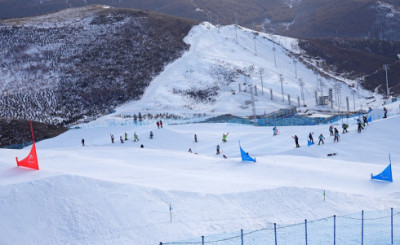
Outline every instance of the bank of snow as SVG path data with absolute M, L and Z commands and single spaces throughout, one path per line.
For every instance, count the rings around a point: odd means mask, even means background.
M 396 176 L 400 176 L 400 169 L 396 163 L 400 158 L 397 141 L 399 134 L 396 130 L 400 117 L 394 116 L 387 119 L 374 120 L 361 134 L 356 133 L 354 122 L 350 122 L 350 133 L 342 135 L 340 143 L 333 143 L 333 138 L 328 136 L 328 126 L 282 127 L 278 136 L 272 136 L 272 128 L 222 124 L 165 125 L 162 130 L 153 125 L 132 127 L 126 126 L 102 128 L 91 128 L 71 130 L 56 138 L 39 142 L 37 146 L 41 171 L 34 171 L 16 167 L 15 156 L 22 158 L 30 150 L 0 150 L 0 214 L 2 218 L 0 244 L 157 244 L 161 241 L 174 241 L 203 235 L 237 231 L 242 228 L 248 230 L 264 227 L 274 222 L 286 224 L 330 216 L 357 212 L 361 210 L 376 210 L 399 206 L 399 186 Z M 392 153 L 394 183 L 375 182 L 370 180 L 370 173 L 378 173 L 388 165 L 388 153 Z M 314 132 L 314 139 L 322 132 L 327 139 L 325 145 L 305 147 L 308 132 Z M 257 158 L 257 163 L 242 163 L 239 158 L 238 139 L 244 149 Z M 127 131 L 130 140 L 122 144 L 117 140 L 113 145 L 108 134 L 113 133 L 117 139 Z M 215 155 L 215 148 L 218 143 L 228 160 Z M 295 149 L 292 137 L 296 133 L 300 138 L 301 148 Z M 134 130 L 139 134 L 140 142 L 132 142 L 131 137 Z M 229 132 L 227 143 L 221 143 L 222 132 Z M 173 207 L 173 222 L 169 223 L 169 204 Z M 326 157 L 326 153 L 338 153 L 334 158 Z M 81 137 L 87 141 L 85 147 L 80 146 Z M 148 139 L 150 129 L 154 132 L 154 139 Z M 323 202 L 323 190 L 327 192 L 327 201 Z M 198 137 L 198 144 L 193 141 L 194 132 Z M 187 153 L 188 148 L 198 154 Z M 398 110 L 393 105 L 392 112 Z

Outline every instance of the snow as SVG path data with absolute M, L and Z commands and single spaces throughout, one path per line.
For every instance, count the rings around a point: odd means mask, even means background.
M 360 135 L 356 131 L 355 119 L 349 119 L 350 132 L 341 136 L 340 143 L 334 143 L 328 132 L 328 125 L 281 127 L 278 136 L 272 136 L 272 128 L 225 124 L 204 124 L 166 125 L 160 130 L 153 124 L 134 127 L 125 126 L 73 129 L 55 138 L 36 143 L 41 170 L 37 171 L 16 167 L 15 156 L 24 157 L 30 148 L 19 150 L 0 150 L 0 214 L 2 218 L 0 244 L 133 244 L 157 244 L 161 241 L 174 241 L 212 234 L 235 232 L 243 228 L 249 230 L 261 228 L 275 222 L 287 224 L 326 217 L 334 214 L 341 215 L 367 210 L 379 210 L 399 206 L 399 185 L 395 177 L 400 175 L 400 167 L 396 164 L 400 158 L 397 142 L 398 134 L 395 129 L 400 122 L 399 102 L 387 105 L 390 117 L 386 119 L 375 119 Z M 381 172 L 388 165 L 388 152 L 392 155 L 394 183 L 371 182 L 369 174 Z M 322 132 L 326 138 L 326 145 L 306 147 L 306 136 L 313 131 L 315 139 Z M 257 158 L 257 163 L 241 163 L 238 145 L 238 139 L 244 149 Z M 110 143 L 109 134 L 113 133 L 118 138 L 127 131 L 130 141 Z M 218 143 L 228 160 L 215 155 L 215 148 Z M 299 135 L 301 147 L 296 149 L 291 135 Z M 228 143 L 221 143 L 221 135 L 229 131 Z M 140 141 L 135 143 L 131 140 L 134 130 L 138 133 Z M 173 206 L 173 223 L 169 222 L 169 204 Z M 327 192 L 327 202 L 322 201 L 323 189 Z M 85 138 L 86 147 L 80 145 L 80 138 Z M 377 116 L 382 107 L 370 112 Z M 154 140 L 148 137 L 150 130 L 154 132 Z M 327 153 L 338 153 L 335 157 L 327 157 Z M 198 137 L 199 143 L 193 141 L 194 132 Z M 190 147 L 196 154 L 187 152 Z
M 201 113 L 209 115 L 217 115 L 229 113 L 239 116 L 247 116 L 252 115 L 251 94 L 248 86 L 257 87 L 257 95 L 255 95 L 255 110 L 258 115 L 275 111 L 289 106 L 287 98 L 290 94 L 292 105 L 297 105 L 297 97 L 301 95 L 300 78 L 304 83 L 305 110 L 310 109 L 320 109 L 316 104 L 315 93 L 318 89 L 318 95 L 328 95 L 329 88 L 333 88 L 333 96 L 335 101 L 334 110 L 346 110 L 346 97 L 352 100 L 352 88 L 348 85 L 354 85 L 355 81 L 336 76 L 327 71 L 323 71 L 316 66 L 316 61 L 303 56 L 302 51 L 299 47 L 297 39 L 256 32 L 252 30 L 232 25 L 220 27 L 205 22 L 193 28 L 184 40 L 190 45 L 190 49 L 179 59 L 166 66 L 164 71 L 154 79 L 140 100 L 127 103 L 117 108 L 116 113 L 110 117 L 131 116 L 138 113 L 174 113 L 183 117 Z M 214 98 L 214 102 L 199 101 L 186 95 L 184 91 L 198 90 L 218 87 L 218 93 Z M 367 97 L 375 96 L 376 101 L 368 106 L 373 107 L 382 104 L 382 96 L 360 89 L 359 96 L 355 102 L 357 110 L 367 108 Z M 283 75 L 283 82 L 285 102 L 282 102 L 282 95 L 279 74 Z M 335 96 L 336 92 L 335 85 L 340 87 L 341 98 L 338 102 Z M 310 67 L 324 73 L 328 78 L 319 76 Z M 319 78 L 325 86 L 321 90 L 317 84 Z M 228 74 L 233 75 L 232 82 L 227 78 Z M 270 88 L 274 94 L 272 101 L 270 95 Z M 305 63 L 300 62 L 298 57 L 303 58 Z M 274 54 L 275 52 L 277 67 L 275 67 Z M 260 69 L 263 71 L 261 84 Z M 236 44 L 236 32 L 238 41 Z M 239 91 L 239 83 L 242 91 Z M 243 74 L 247 74 L 246 78 Z
M 333 215 L 351 214 L 363 210 L 377 210 L 400 207 L 400 186 L 396 176 L 400 176 L 398 143 L 400 116 L 399 102 L 387 105 L 389 118 L 382 119 L 383 110 L 378 96 L 374 109 L 370 114 L 374 121 L 359 135 L 356 131 L 356 120 L 344 119 L 350 126 L 349 133 L 341 135 L 340 143 L 334 143 L 328 132 L 329 125 L 280 127 L 278 136 L 272 136 L 272 127 L 262 127 L 234 124 L 198 124 L 169 125 L 166 120 L 162 129 L 157 129 L 155 123 L 147 121 L 140 124 L 128 124 L 120 115 L 131 115 L 138 112 L 167 112 L 173 114 L 195 113 L 248 115 L 250 110 L 240 108 L 250 97 L 248 93 L 231 94 L 238 84 L 224 84 L 215 103 L 202 103 L 185 100 L 180 94 L 174 94 L 173 90 L 216 84 L 209 71 L 220 64 L 228 69 L 263 68 L 266 89 L 272 88 L 278 99 L 270 100 L 268 92 L 262 97 L 257 73 L 250 73 L 249 83 L 257 84 L 259 91 L 256 107 L 258 113 L 273 111 L 288 106 L 280 100 L 279 73 L 285 74 L 285 92 L 297 96 L 299 89 L 288 47 L 295 47 L 297 40 L 263 34 L 257 35 L 257 56 L 254 55 L 252 33 L 245 29 L 238 28 L 239 45 L 235 43 L 234 26 L 218 28 L 204 22 L 192 30 L 185 40 L 191 44 L 191 49 L 178 60 L 168 65 L 162 73 L 155 78 L 140 101 L 131 102 L 119 107 L 115 113 L 88 124 L 83 124 L 57 137 L 36 143 L 40 171 L 16 167 L 15 157 L 23 158 L 28 154 L 30 147 L 20 150 L 0 149 L 0 230 L 0 244 L 156 244 L 160 242 L 177 241 L 206 235 L 236 232 L 241 229 L 250 230 L 263 228 L 272 223 L 289 224 L 322 218 Z M 306 104 L 312 105 L 316 75 L 300 62 L 296 64 L 298 73 L 305 83 Z M 370 173 L 378 174 L 387 166 L 389 152 L 392 156 L 394 183 L 384 183 L 370 180 Z M 324 145 L 306 147 L 307 137 L 310 132 L 317 138 L 322 132 L 327 140 Z M 258 159 L 256 163 L 241 163 L 238 145 L 239 139 L 245 151 Z M 227 159 L 214 155 L 218 143 Z M 278 68 L 274 67 L 272 47 L 275 42 Z M 365 105 L 364 95 L 370 94 L 362 90 L 357 106 Z M 299 136 L 301 148 L 294 148 L 293 135 Z M 127 131 L 129 140 L 122 144 L 118 140 Z M 352 90 L 342 85 L 342 94 L 347 97 Z M 222 134 L 229 132 L 227 143 L 221 143 Z M 132 142 L 133 132 L 138 134 L 140 142 Z M 170 222 L 169 209 L 172 204 L 174 222 Z M 332 80 L 322 78 L 328 87 L 333 85 Z M 110 133 L 115 134 L 116 142 L 110 143 Z M 323 201 L 323 191 L 327 192 L 327 201 Z M 154 131 L 154 139 L 149 138 L 149 131 Z M 82 137 L 86 144 L 83 148 L 80 144 Z M 327 153 L 338 153 L 333 157 L 328 157 Z M 194 142 L 194 133 L 198 138 L 198 143 Z M 340 128 L 341 121 L 333 125 Z M 190 147 L 194 153 L 188 153 Z

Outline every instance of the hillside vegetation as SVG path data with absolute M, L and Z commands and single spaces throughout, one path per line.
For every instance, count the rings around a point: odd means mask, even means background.
M 189 47 L 182 40 L 196 22 L 184 19 L 143 11 L 107 8 L 100 6 L 92 6 L 80 9 L 73 9 L 50 15 L 25 19 L 19 19 L 0 22 L 0 73 L 1 84 L 0 118 L 31 119 L 52 124 L 72 122 L 84 116 L 93 116 L 108 112 L 121 103 L 139 98 L 154 76 L 160 73 L 165 65 L 181 56 L 182 52 Z
M 364 88 L 373 91 L 376 89 L 382 94 L 386 94 L 386 76 L 383 68 L 383 64 L 388 64 L 390 68 L 388 71 L 389 85 L 392 93 L 396 95 L 400 94 L 400 68 L 398 54 L 400 54 L 400 42 L 395 42 L 372 40 L 354 40 L 332 39 L 307 39 L 300 41 L 299 45 L 306 53 L 306 55 L 320 61 L 318 65 L 324 69 L 333 71 L 339 75 L 345 76 L 350 79 L 360 79 Z
M 146 1 L 136 0 L 121 0 L 117 1 L 95 0 L 71 0 L 67 1 L 61 0 L 34 1 L 14 0 L 0 0 L 0 19 L 30 16 L 48 13 L 71 7 L 76 7 L 94 4 L 104 4 L 116 7 L 131 8 L 155 11 L 198 20 L 207 20 L 213 23 L 230 24 L 235 23 L 235 12 L 240 25 L 278 34 L 296 37 L 310 37 L 328 38 L 332 37 L 377 39 L 388 40 L 400 40 L 400 2 L 393 0 L 295 0 L 215 0 L 211 1 L 203 0 L 171 0 L 167 1 L 161 0 L 150 0 Z

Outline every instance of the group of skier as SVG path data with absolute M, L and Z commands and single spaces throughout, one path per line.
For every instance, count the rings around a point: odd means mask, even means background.
M 357 119 L 357 127 L 358 133 L 361 133 L 361 131 L 367 124 L 368 126 L 368 119 L 366 115 L 362 116 L 362 121 L 361 119 Z M 329 130 L 330 136 L 334 136 L 334 142 L 339 142 L 339 138 L 340 138 L 339 132 L 337 128 L 330 125 Z M 348 132 L 349 125 L 343 122 L 342 127 L 343 131 L 342 132 L 343 134 Z M 318 138 L 319 140 L 318 145 L 323 144 L 325 139 L 322 133 L 321 133 Z M 296 148 L 300 147 L 299 142 L 298 144 L 299 139 L 297 135 L 292 136 L 292 138 L 294 138 Z M 309 133 L 308 138 L 310 144 L 314 144 L 313 133 Z M 275 126 L 273 129 L 274 134 L 272 135 L 276 135 L 277 130 Z M 386 108 L 384 108 L 385 112 L 385 114 L 384 119 L 385 117 L 387 112 Z

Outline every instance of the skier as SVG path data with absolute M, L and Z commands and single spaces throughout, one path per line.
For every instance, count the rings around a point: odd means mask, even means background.
M 358 128 L 357 129 L 358 133 L 361 133 L 361 130 L 364 129 L 361 123 L 362 122 L 358 120 Z
M 228 131 L 228 133 L 224 134 L 226 133 L 223 133 L 222 140 L 222 142 L 226 143 L 227 141 L 227 137 L 229 133 Z
M 300 146 L 298 142 L 298 137 L 296 134 L 295 136 L 291 136 L 294 138 L 296 146 L 296 148 L 299 148 Z
M 368 125 L 368 121 L 367 116 L 364 115 L 363 117 L 363 121 L 364 125 Z
M 139 141 L 139 139 L 135 131 L 134 133 L 134 142 Z
M 334 142 L 337 142 L 335 141 L 339 142 L 339 132 L 336 127 L 334 130 Z
M 158 129 L 159 129 L 160 125 L 158 120 L 156 124 Z
M 383 107 L 384 113 L 384 114 L 383 118 L 387 118 L 387 112 L 388 112 L 386 107 Z
M 273 134 L 274 136 L 278 134 L 278 131 L 276 126 L 274 126 L 273 129 Z
M 198 135 L 194 134 L 194 140 L 196 144 L 197 142 L 197 136 Z
M 160 127 L 163 128 L 163 123 L 161 119 L 160 122 Z
M 219 155 L 220 153 L 220 147 L 218 144 L 216 147 L 216 155 Z
M 333 136 L 333 127 L 332 124 L 329 128 L 330 136 Z
M 120 136 L 120 142 L 123 143 L 124 143 L 122 136 Z
M 318 145 L 320 145 L 321 141 L 323 145 L 324 143 L 324 139 L 325 139 L 323 135 L 324 134 L 320 134 L 319 138 L 319 142 Z
M 140 148 L 144 148 L 144 146 L 145 145 L 141 144 Z
M 128 135 L 125 131 L 125 141 L 129 140 L 128 139 Z
M 85 145 L 85 141 L 82 137 L 82 139 L 81 142 L 83 147 Z
M 342 131 L 343 134 L 349 132 L 347 131 L 348 125 L 349 124 L 344 124 L 343 122 L 342 126 L 343 132 Z
M 189 148 L 188 152 L 191 153 L 193 153 L 191 148 Z
M 112 144 L 113 142 L 114 144 L 114 135 L 112 134 L 110 134 Z
M 309 141 L 313 143 L 314 143 L 312 134 L 310 131 L 309 136 Z
M 154 132 L 150 131 L 150 139 L 153 139 L 153 133 Z

